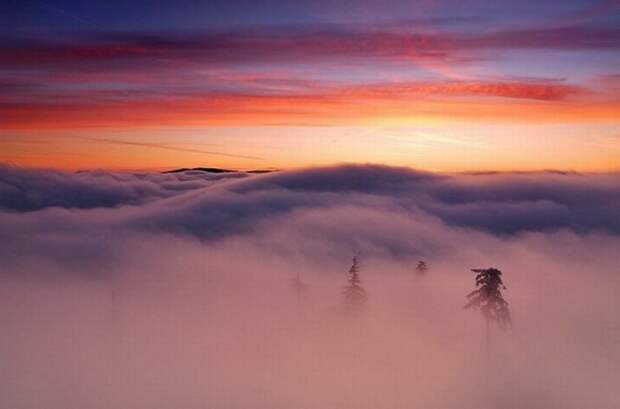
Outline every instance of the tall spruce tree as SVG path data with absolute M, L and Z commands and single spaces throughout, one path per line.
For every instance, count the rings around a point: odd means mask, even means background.
M 362 306 L 366 299 L 366 293 L 362 285 L 359 272 L 360 268 L 359 260 L 356 255 L 352 260 L 352 265 L 349 270 L 348 284 L 344 290 L 345 300 L 348 306 L 356 309 Z
M 493 268 L 485 269 L 472 269 L 471 271 L 476 273 L 475 279 L 476 289 L 471 292 L 466 296 L 469 300 L 463 308 L 473 308 L 482 312 L 486 322 L 486 340 L 488 348 L 490 337 L 490 325 L 494 323 L 502 330 L 510 328 L 512 324 L 510 312 L 507 301 L 503 297 L 501 291 L 506 289 L 502 280 L 502 273 L 499 269 Z

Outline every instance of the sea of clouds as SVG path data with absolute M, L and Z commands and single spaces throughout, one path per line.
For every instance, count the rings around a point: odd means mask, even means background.
M 347 165 L 260 174 L 187 172 L 175 173 L 65 172 L 4 166 L 0 166 L 0 317 L 4 329 L 0 333 L 0 407 L 16 409 L 200 408 L 305 409 L 492 409 L 610 409 L 620 407 L 617 389 L 620 360 L 620 174 L 586 174 L 551 172 L 443 174 L 372 165 Z M 493 266 L 502 270 L 515 326 L 505 334 L 492 327 L 489 345 L 485 341 L 485 324 L 479 312 L 461 309 L 474 285 L 472 269 Z M 354 314 L 342 296 L 352 256 L 360 255 L 360 273 L 368 298 Z M 430 268 L 424 275 L 414 271 L 418 260 L 425 260 Z

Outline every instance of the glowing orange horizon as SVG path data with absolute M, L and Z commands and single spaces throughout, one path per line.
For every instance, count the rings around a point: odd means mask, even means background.
M 198 96 L 182 98 L 171 98 L 149 101 L 135 101 L 114 103 L 29 105 L 3 107 L 0 112 L 3 118 L 2 130 L 26 130 L 86 128 L 132 128 L 170 126 L 294 126 L 299 125 L 340 126 L 391 122 L 395 123 L 466 120 L 471 121 L 536 122 L 616 122 L 620 111 L 620 101 L 614 100 L 584 99 L 558 101 L 545 98 L 500 100 L 484 99 L 472 100 L 434 99 L 426 89 L 410 90 L 399 88 L 358 87 L 341 89 L 337 92 L 313 95 L 277 96 L 234 95 Z M 563 90 L 534 88 L 517 91 L 552 97 Z M 459 94 L 459 87 L 430 90 L 432 95 L 439 93 Z M 497 92 L 500 97 L 511 90 L 505 87 Z M 473 87 L 464 88 L 470 92 L 487 92 Z M 421 92 L 421 97 L 412 97 Z

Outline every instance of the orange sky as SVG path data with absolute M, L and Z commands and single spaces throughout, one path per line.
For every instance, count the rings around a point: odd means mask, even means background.
M 383 163 L 444 171 L 570 169 L 584 171 L 620 170 L 620 103 L 613 97 L 584 91 L 574 86 L 485 84 L 460 82 L 445 84 L 409 84 L 342 87 L 296 96 L 244 96 L 194 97 L 145 101 L 72 105 L 27 106 L 3 110 L 6 120 L 0 133 L 0 161 L 26 166 L 73 169 L 88 168 L 162 169 L 179 167 L 210 166 L 246 169 L 259 168 L 289 168 L 344 162 Z
M 566 124 L 498 122 L 494 124 L 471 122 L 421 120 L 415 123 L 390 122 L 350 126 L 322 126 L 166 127 L 142 129 L 100 129 L 12 131 L 2 138 L 0 160 L 18 165 L 70 169 L 99 168 L 132 169 L 166 169 L 180 167 L 211 166 L 242 169 L 273 168 L 289 168 L 347 162 L 360 163 L 382 163 L 441 171 L 570 169 L 581 171 L 599 171 L 620 170 L 620 137 L 616 123 L 570 123 Z
M 507 7 L 474 1 L 463 10 L 458 1 L 424 2 L 424 4 L 367 2 L 344 12 L 333 5 L 299 2 L 263 17 L 261 8 L 246 12 L 224 4 L 221 17 L 206 9 L 202 15 L 179 8 L 171 21 L 167 2 L 136 14 L 151 13 L 149 21 L 121 13 L 109 16 L 110 8 L 79 9 L 90 16 L 70 19 L 51 19 L 25 7 L 6 41 L 0 41 L 0 161 L 17 165 L 71 169 L 92 168 L 153 169 L 200 166 L 241 168 L 289 168 L 344 162 L 382 163 L 445 171 L 567 169 L 586 171 L 607 171 L 620 169 L 620 54 L 620 31 L 617 27 L 617 1 L 594 7 L 586 1 L 563 3 L 542 1 L 535 7 Z M 266 20 L 256 24 L 259 14 Z

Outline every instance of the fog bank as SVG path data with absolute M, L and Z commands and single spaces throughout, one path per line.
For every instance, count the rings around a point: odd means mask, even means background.
M 371 165 L 318 168 L 261 175 L 188 173 L 169 174 L 94 172 L 75 173 L 0 167 L 0 276 L 0 318 L 4 324 L 0 342 L 3 365 L 0 406 L 10 408 L 232 408 L 281 409 L 295 408 L 548 409 L 617 408 L 620 404 L 615 389 L 620 361 L 619 279 L 620 217 L 620 175 L 539 173 L 481 174 L 438 174 Z M 485 323 L 480 312 L 461 309 L 474 285 L 473 268 L 494 266 L 503 270 L 514 326 L 508 333 L 492 328 L 489 346 L 485 341 Z M 368 299 L 354 310 L 343 298 L 352 256 L 360 256 L 360 276 Z M 425 260 L 431 268 L 421 275 L 415 271 L 417 260 Z

